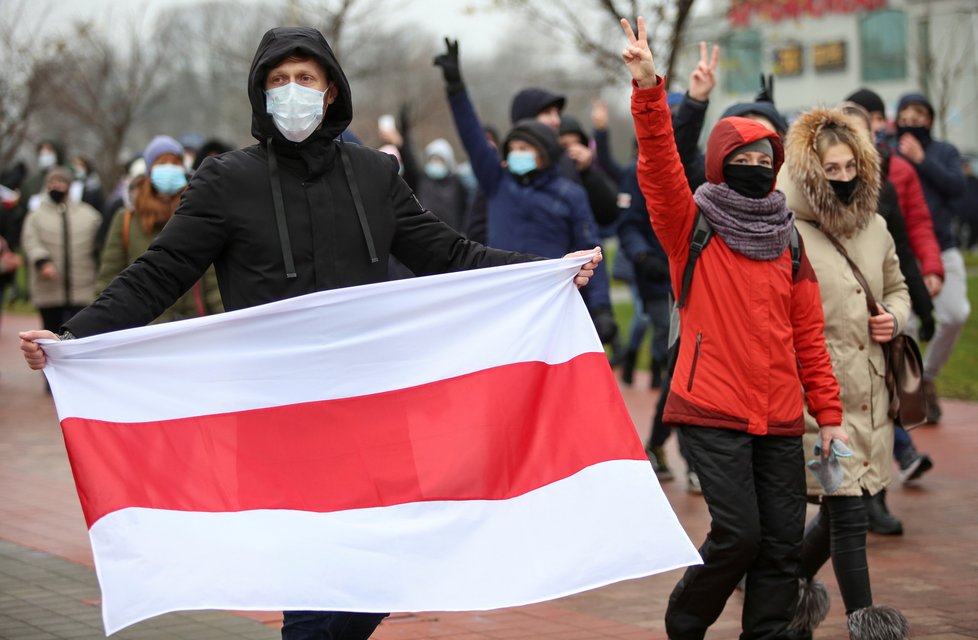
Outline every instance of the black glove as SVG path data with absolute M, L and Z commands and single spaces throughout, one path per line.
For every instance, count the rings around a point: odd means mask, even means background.
M 666 261 L 649 254 L 643 254 L 638 257 L 635 263 L 636 270 L 645 281 L 652 282 L 662 281 L 668 279 L 669 275 L 669 267 Z
M 441 67 L 446 84 L 446 89 L 451 96 L 458 93 L 464 89 L 464 84 L 462 80 L 460 69 L 458 46 L 458 40 L 452 41 L 445 37 L 446 52 L 435 57 L 433 61 L 433 65 Z
M 765 74 L 761 74 L 760 78 L 761 82 L 761 89 L 755 98 L 755 102 L 763 102 L 774 103 L 773 92 L 773 83 L 774 85 L 773 75 L 769 75 L 765 78 Z
M 935 332 L 935 321 L 932 313 L 928 313 L 921 317 L 920 318 L 920 324 L 919 337 L 920 341 L 926 342 L 931 340 Z
M 618 333 L 618 327 L 611 309 L 606 307 L 602 307 L 594 310 L 591 314 L 596 331 L 602 344 L 606 344 L 612 342 Z
M 403 139 L 407 139 L 410 131 L 410 105 L 407 103 L 402 103 L 399 108 L 398 115 L 398 127 Z

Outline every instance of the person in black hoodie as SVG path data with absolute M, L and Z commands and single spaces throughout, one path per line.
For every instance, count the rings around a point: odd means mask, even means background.
M 214 262 L 225 309 L 240 309 L 314 292 L 388 280 L 388 256 L 393 255 L 419 275 L 530 261 L 535 256 L 495 250 L 470 242 L 420 205 L 386 153 L 336 140 L 353 118 L 350 86 L 328 43 L 318 29 L 282 26 L 267 31 L 257 49 L 249 76 L 248 92 L 253 111 L 252 133 L 259 143 L 205 160 L 193 176 L 181 204 L 149 250 L 111 282 L 96 301 L 66 323 L 60 336 L 44 331 L 21 332 L 21 348 L 30 367 L 43 368 L 46 358 L 36 339 L 81 337 L 147 324 L 193 284 Z M 320 639 L 362 640 L 369 637 L 386 613 L 284 612 L 283 640 Z M 601 257 L 594 257 L 574 278 L 579 286 L 585 285 Z

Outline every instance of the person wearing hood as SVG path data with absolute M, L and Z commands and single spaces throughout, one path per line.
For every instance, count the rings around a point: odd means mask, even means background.
M 882 151 L 878 144 L 875 149 L 880 152 L 881 168 L 881 182 L 878 212 L 885 220 L 887 229 L 893 239 L 901 270 L 907 284 L 913 313 L 920 321 L 920 338 L 925 341 L 930 339 L 934 333 L 933 302 L 921 272 L 921 268 L 910 246 L 907 228 L 899 204 L 899 199 L 894 185 L 888 178 L 888 164 L 894 157 Z M 894 457 L 900 468 L 900 478 L 903 483 L 917 479 L 933 467 L 933 462 L 928 454 L 918 452 L 913 443 L 910 433 L 904 429 L 899 420 L 894 419 Z M 903 535 L 903 524 L 890 513 L 886 503 L 886 488 L 873 496 L 865 496 L 869 531 L 883 535 Z M 863 132 L 872 138 L 872 115 L 857 103 L 845 101 L 838 107 L 862 128 Z
M 377 129 L 382 141 L 394 145 L 398 149 L 404 170 L 403 175 L 405 181 L 415 193 L 422 204 L 454 229 L 463 233 L 466 229 L 466 210 L 468 206 L 468 190 L 457 174 L 454 150 L 449 142 L 443 138 L 432 140 L 424 149 L 424 162 L 419 167 L 411 135 L 411 125 L 407 105 L 400 109 L 399 127 Z
M 843 406 L 851 456 L 838 459 L 842 473 L 841 483 L 833 492 L 809 476 L 808 495 L 820 503 L 820 510 L 806 528 L 802 556 L 803 605 L 798 608 L 797 626 L 809 635 L 828 610 L 810 605 L 829 602 L 823 588 L 813 579 L 830 556 L 851 628 L 853 613 L 873 606 L 866 552 L 867 520 L 864 496 L 876 496 L 889 484 L 894 438 L 893 420 L 888 414 L 890 399 L 885 380 L 886 362 L 883 346 L 902 330 L 910 314 L 910 300 L 893 241 L 883 218 L 877 214 L 881 181 L 880 158 L 868 133 L 839 109 L 813 109 L 799 116 L 786 137 L 786 164 L 779 177 L 779 187 L 785 194 L 818 280 L 825 320 L 825 337 L 842 389 Z M 810 465 L 816 461 L 818 409 L 807 403 L 805 449 Z
M 107 233 L 101 256 L 95 294 L 101 293 L 114 278 L 146 251 L 177 209 L 181 196 L 188 184 L 184 166 L 184 147 L 176 140 L 163 134 L 153 138 L 144 150 L 142 158 L 147 168 L 148 176 L 141 176 L 131 185 L 132 203 L 130 207 L 122 207 L 115 212 Z M 216 274 L 211 265 L 202 277 L 170 307 L 154 320 L 154 324 L 223 312 Z
M 965 192 L 965 179 L 958 150 L 951 143 L 935 140 L 931 134 L 934 117 L 934 108 L 924 95 L 909 92 L 900 98 L 897 111 L 897 152 L 914 166 L 918 174 L 941 250 L 941 258 L 944 270 L 944 283 L 934 300 L 937 328 L 924 353 L 923 381 L 927 407 L 927 424 L 939 423 L 941 412 L 935 382 L 954 350 L 970 314 L 965 266 L 953 225 L 951 202 Z
M 523 118 L 515 123 L 498 150 L 489 143 L 461 76 L 457 43 L 446 39 L 446 52 L 436 57 L 433 64 L 442 68 L 449 103 L 457 131 L 468 156 L 480 188 L 487 197 L 487 245 L 496 248 L 532 253 L 548 257 L 556 257 L 567 252 L 569 247 L 593 246 L 599 242 L 594 220 L 584 188 L 561 173 L 560 164 L 564 154 L 558 142 L 553 122 L 544 122 L 538 117 Z M 604 344 L 610 343 L 618 333 L 611 305 L 609 279 L 602 263 L 597 266 L 592 283 L 583 293 L 599 337 Z M 558 109 L 556 103 L 549 112 L 551 116 Z
M 422 275 L 530 261 L 537 257 L 492 249 L 470 242 L 421 206 L 398 174 L 391 157 L 376 150 L 336 140 L 353 118 L 353 102 L 348 80 L 321 31 L 305 27 L 276 27 L 266 32 L 257 48 L 248 78 L 248 94 L 252 108 L 252 132 L 257 144 L 205 160 L 191 179 L 178 208 L 146 252 L 112 281 L 95 301 L 61 327 L 61 339 L 86 336 L 147 324 L 169 307 L 214 263 L 225 309 L 237 310 L 319 291 L 388 281 L 388 257 L 394 255 L 417 274 Z M 367 639 L 386 614 L 292 611 L 284 612 L 283 640 L 323 638 L 354 640 Z M 43 369 L 47 358 L 35 339 L 60 338 L 50 331 L 28 331 L 20 334 L 25 359 L 31 368 Z M 575 284 L 585 286 L 600 259 L 600 252 L 575 275 Z
M 564 146 L 566 153 L 561 156 L 557 162 L 561 175 L 581 184 L 586 190 L 589 204 L 595 220 L 600 227 L 611 224 L 618 218 L 617 197 L 615 187 L 604 174 L 594 166 L 594 154 L 586 144 Z M 546 125 L 558 136 L 573 131 L 583 134 L 583 130 L 575 120 L 570 126 L 562 128 L 565 117 L 562 113 L 566 103 L 566 98 L 542 88 L 533 87 L 520 90 L 512 99 L 510 113 L 511 123 L 515 125 L 519 120 L 534 119 Z
M 741 639 L 786 638 L 798 595 L 797 580 L 805 515 L 804 401 L 816 417 L 826 452 L 833 440 L 846 442 L 839 388 L 825 344 L 819 288 L 803 245 L 792 246 L 794 217 L 782 194 L 775 190 L 775 176 L 784 156 L 779 136 L 755 121 L 737 116 L 719 120 L 707 141 L 706 182 L 692 194 L 676 146 L 662 78 L 657 76 L 642 17 L 638 18 L 638 37 L 624 18 L 621 23 L 629 42 L 621 55 L 632 76 L 632 111 L 639 148 L 637 174 L 653 227 L 668 255 L 673 289 L 686 301 L 680 308 L 680 342 L 664 420 L 679 427 L 701 484 L 712 525 L 700 552 L 704 564 L 687 568 L 671 595 L 664 620 L 671 640 L 702 639 L 746 573 Z M 701 216 L 715 232 L 700 254 L 688 290 L 683 283 L 692 234 Z
M 97 270 L 95 239 L 101 220 L 101 214 L 83 202 L 73 201 L 67 196 L 73 178 L 66 168 L 56 165 L 47 170 L 44 185 L 45 190 L 38 203 L 25 219 L 21 238 L 23 250 L 27 260 L 31 300 L 40 313 L 43 327 L 49 331 L 58 331 L 60 327 L 94 298 L 94 287 Z

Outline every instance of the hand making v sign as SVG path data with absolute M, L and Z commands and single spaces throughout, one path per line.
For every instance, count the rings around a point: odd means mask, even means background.
M 650 88 L 655 86 L 658 82 L 652 54 L 647 41 L 647 36 L 644 18 L 639 15 L 637 22 L 638 36 L 636 36 L 627 20 L 623 18 L 620 20 L 624 33 L 629 38 L 629 43 L 622 53 L 622 57 L 634 80 L 639 88 Z

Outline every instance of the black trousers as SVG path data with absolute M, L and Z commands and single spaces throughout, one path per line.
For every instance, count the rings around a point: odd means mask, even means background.
M 384 613 L 365 613 L 314 611 L 284 611 L 283 616 L 282 640 L 366 640 L 388 614 Z
M 819 512 L 806 528 L 802 554 L 802 576 L 812 579 L 830 557 L 847 613 L 873 605 L 866 549 L 868 522 L 862 496 L 824 496 Z
M 703 490 L 703 494 L 711 515 L 711 528 L 700 550 L 703 565 L 689 567 L 671 594 L 665 618 L 667 634 L 671 640 L 700 640 L 719 615 L 741 577 L 747 574 L 741 640 L 769 640 L 791 638 L 787 628 L 797 603 L 801 548 L 805 517 L 805 494 L 804 457 L 801 437 L 757 436 L 738 431 L 684 425 L 680 430 Z

